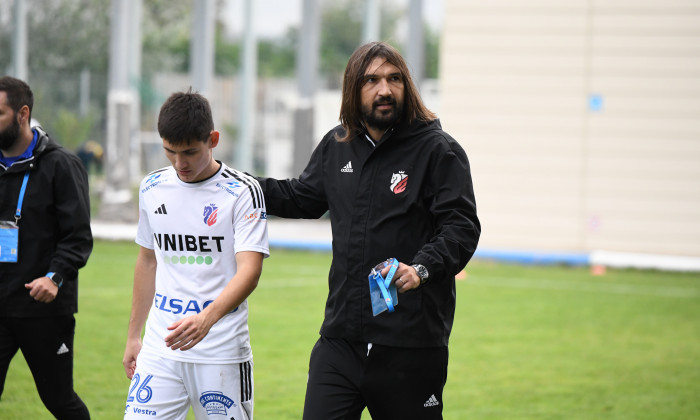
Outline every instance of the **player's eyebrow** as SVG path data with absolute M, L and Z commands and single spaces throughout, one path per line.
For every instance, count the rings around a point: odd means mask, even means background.
M 193 148 L 182 150 L 179 152 L 184 153 L 194 151 L 198 148 L 194 147 Z M 169 152 L 174 153 L 178 153 L 178 152 L 169 148 L 165 146 L 163 146 L 164 149 Z

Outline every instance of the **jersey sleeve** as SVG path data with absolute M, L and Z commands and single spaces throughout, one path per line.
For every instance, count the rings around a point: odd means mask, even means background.
M 148 212 L 143 194 L 143 181 L 139 193 L 139 217 L 135 242 L 142 247 L 150 249 L 154 249 L 153 238 L 153 231 L 150 224 L 149 217 L 149 212 Z
M 269 256 L 269 249 L 267 223 L 267 214 L 263 194 L 259 184 L 253 177 L 238 172 L 240 182 L 245 186 L 235 205 L 233 217 L 234 239 L 234 249 L 235 253 L 243 251 L 251 251 L 263 253 L 265 257 Z

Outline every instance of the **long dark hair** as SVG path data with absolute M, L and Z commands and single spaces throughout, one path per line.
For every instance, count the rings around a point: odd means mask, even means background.
M 399 69 L 404 83 L 404 98 L 403 111 L 398 120 L 410 124 L 417 120 L 427 122 L 435 119 L 436 115 L 425 106 L 411 77 L 409 69 L 400 53 L 392 46 L 384 42 L 371 42 L 358 47 L 351 56 L 345 69 L 342 92 L 342 100 L 339 119 L 341 124 L 345 130 L 344 136 L 336 135 L 337 140 L 343 142 L 348 141 L 358 132 L 362 130 L 361 98 L 361 91 L 364 81 L 364 75 L 368 67 L 375 58 L 380 57 Z

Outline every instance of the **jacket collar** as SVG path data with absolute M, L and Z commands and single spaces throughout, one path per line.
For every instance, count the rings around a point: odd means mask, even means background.
M 43 154 L 46 150 L 50 150 L 58 146 L 49 140 L 49 138 L 45 131 L 40 126 L 35 126 L 33 129 L 38 137 L 31 156 L 16 161 L 8 167 L 0 162 L 0 173 L 5 172 L 14 172 L 23 171 L 34 167 L 34 163 L 39 155 Z

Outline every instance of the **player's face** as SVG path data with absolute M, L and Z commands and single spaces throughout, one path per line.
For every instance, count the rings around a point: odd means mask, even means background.
M 218 170 L 219 166 L 217 162 L 213 159 L 213 153 L 212 149 L 218 144 L 219 134 L 217 131 L 212 131 L 206 142 L 194 141 L 178 145 L 174 145 L 164 138 L 162 141 L 166 156 L 169 160 L 176 171 L 178 176 L 182 181 L 191 183 L 201 181 L 210 177 Z
M 0 90 L 0 150 L 9 151 L 18 142 L 20 131 L 20 126 L 17 120 L 17 115 L 7 103 L 7 97 L 6 92 Z
M 401 115 L 404 98 L 404 81 L 399 69 L 382 57 L 377 57 L 370 64 L 365 72 L 363 85 L 361 91 L 361 109 L 364 121 L 367 126 L 379 130 L 385 130 L 395 123 Z

